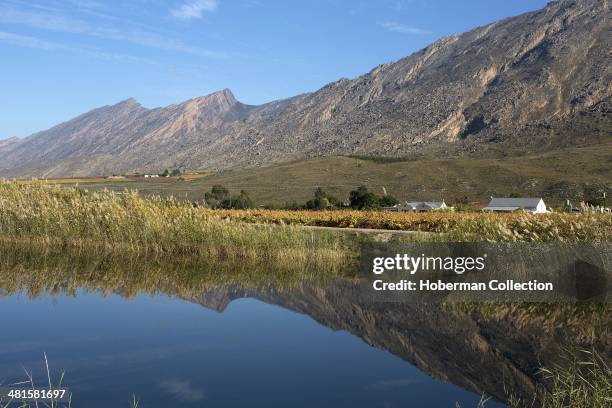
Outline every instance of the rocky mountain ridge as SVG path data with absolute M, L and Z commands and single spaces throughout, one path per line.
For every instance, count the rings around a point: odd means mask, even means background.
M 502 20 L 459 35 L 449 36 L 399 61 L 381 65 L 361 77 L 333 82 L 314 92 L 258 106 L 241 104 L 228 89 L 164 108 L 146 109 L 132 99 L 91 111 L 69 121 L 21 140 L 0 143 L 0 175 L 12 176 L 98 175 L 116 173 L 158 171 L 166 167 L 182 167 L 192 169 L 213 169 L 264 165 L 270 163 L 329 155 L 399 156 L 433 154 L 440 156 L 471 156 L 518 154 L 609 140 L 612 130 L 610 118 L 610 100 L 612 93 L 612 29 L 610 8 L 607 0 L 559 0 L 541 10 Z

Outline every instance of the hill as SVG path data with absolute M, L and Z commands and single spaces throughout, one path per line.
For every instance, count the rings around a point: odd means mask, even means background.
M 445 199 L 450 202 L 458 200 L 479 201 L 484 202 L 492 195 L 519 194 L 523 196 L 544 196 L 548 202 L 558 204 L 568 197 L 575 203 L 581 200 L 600 196 L 602 189 L 612 190 L 612 142 L 594 146 L 562 149 L 555 152 L 499 159 L 468 159 L 462 158 L 440 159 L 364 158 L 336 156 L 302 160 L 256 168 L 237 170 L 227 170 L 195 177 L 156 179 L 131 179 L 91 181 L 84 179 L 78 180 L 78 185 L 83 188 L 93 189 L 106 188 L 121 190 L 127 188 L 140 190 L 145 195 L 154 194 L 171 195 L 192 200 L 202 200 L 206 191 L 216 184 L 222 184 L 235 194 L 245 189 L 258 205 L 283 205 L 294 201 L 301 204 L 312 198 L 314 190 L 319 187 L 342 199 L 346 198 L 350 190 L 363 184 L 378 194 L 382 194 L 383 189 L 400 199 Z
M 161 109 L 147 109 L 132 99 L 91 111 L 63 124 L 21 140 L 0 144 L 0 175 L 31 176 L 97 175 L 135 171 L 150 172 L 169 167 L 183 167 L 191 169 L 217 169 L 258 166 L 307 158 L 338 155 L 415 156 L 432 153 L 440 157 L 493 157 L 540 152 L 610 140 L 612 125 L 610 121 L 612 22 L 608 0 L 561 0 L 551 3 L 541 10 L 502 20 L 459 35 L 447 37 L 399 61 L 381 65 L 361 77 L 333 82 L 315 92 L 259 106 L 241 104 L 228 89 Z

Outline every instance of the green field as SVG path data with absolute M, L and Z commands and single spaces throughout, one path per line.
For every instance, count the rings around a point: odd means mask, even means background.
M 341 199 L 345 199 L 350 191 L 361 184 L 378 194 L 382 194 L 384 189 L 401 200 L 433 200 L 444 199 L 451 202 L 467 197 L 468 202 L 485 202 L 491 196 L 501 196 L 513 194 L 521 196 L 544 196 L 550 204 L 560 204 L 566 197 L 577 203 L 588 196 L 588 189 L 612 189 L 612 142 L 592 146 L 571 148 L 543 154 L 495 159 L 394 159 L 339 157 L 328 157 L 297 161 L 263 167 L 203 174 L 198 177 L 191 175 L 180 178 L 146 179 L 79 179 L 79 186 L 84 188 L 137 189 L 144 194 L 172 195 L 193 200 L 200 200 L 213 184 L 222 184 L 234 194 L 245 189 L 258 205 L 279 205 L 295 201 L 301 204 L 312 197 L 313 191 L 318 186 Z

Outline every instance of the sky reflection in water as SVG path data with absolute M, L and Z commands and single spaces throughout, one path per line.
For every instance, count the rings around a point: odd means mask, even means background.
M 221 313 L 182 299 L 160 296 L 139 295 L 130 300 L 114 295 L 106 298 L 99 294 L 80 291 L 76 297 L 44 296 L 31 300 L 23 295 L 0 298 L 3 331 L 0 336 L 0 380 L 6 383 L 24 379 L 22 366 L 34 370 L 35 377 L 43 385 L 43 351 L 48 354 L 53 372 L 66 371 L 66 382 L 74 393 L 74 407 L 126 407 L 133 392 L 139 397 L 142 407 L 193 406 L 236 407 L 240 406 L 293 407 L 359 407 L 454 406 L 457 400 L 465 407 L 474 407 L 480 397 L 456 386 L 433 379 L 413 366 L 390 353 L 369 346 L 361 339 L 343 331 L 335 331 L 319 324 L 307 316 L 253 299 L 236 299 Z

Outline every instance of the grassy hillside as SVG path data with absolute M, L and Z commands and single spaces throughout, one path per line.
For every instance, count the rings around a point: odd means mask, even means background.
M 470 201 L 486 201 L 489 196 L 515 194 L 523 196 L 545 196 L 551 201 L 559 203 L 567 197 L 577 202 L 584 197 L 585 191 L 594 188 L 612 190 L 612 143 L 591 146 L 572 148 L 549 153 L 528 156 L 493 159 L 420 159 L 416 160 L 343 157 L 326 157 L 255 168 L 227 171 L 194 177 L 155 179 L 133 179 L 79 180 L 79 186 L 92 189 L 105 187 L 112 189 L 138 189 L 145 194 L 175 195 L 180 198 L 200 200 L 213 184 L 222 184 L 236 194 L 242 189 L 246 190 L 259 205 L 268 204 L 278 205 L 294 201 L 302 203 L 311 198 L 314 189 L 319 186 L 340 198 L 345 198 L 352 189 L 363 184 L 379 195 L 384 190 L 400 199 L 444 199 L 451 201 L 465 197 Z

